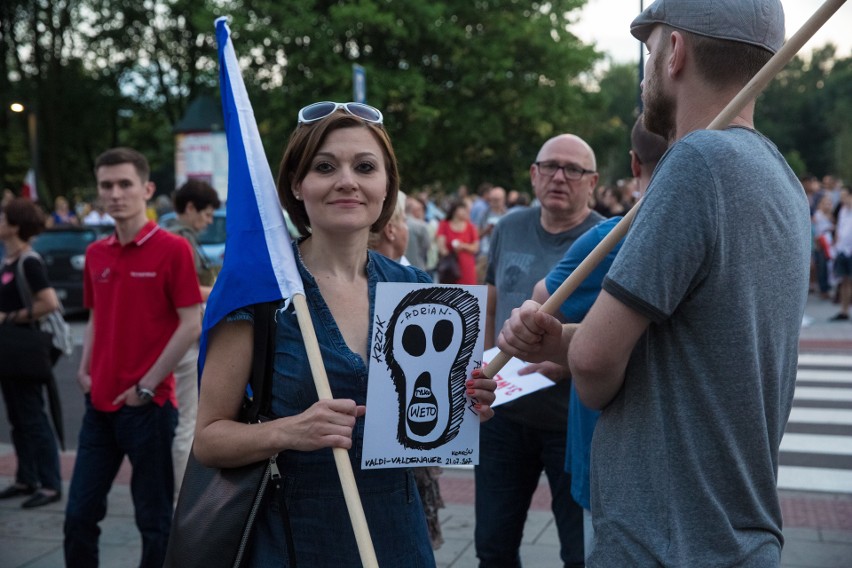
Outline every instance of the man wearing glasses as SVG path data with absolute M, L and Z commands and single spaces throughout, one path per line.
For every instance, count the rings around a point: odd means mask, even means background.
M 602 291 L 583 321 L 574 331 L 536 312 L 536 324 L 526 323 L 523 343 L 536 346 L 535 354 L 568 362 L 578 396 L 587 407 L 603 410 L 594 431 L 591 455 L 591 503 L 595 534 L 589 564 L 596 567 L 649 566 L 699 566 L 776 567 L 781 564 L 782 518 L 777 488 L 780 444 L 792 406 L 798 359 L 798 340 L 807 297 L 811 239 L 808 200 L 796 176 L 774 144 L 754 129 L 754 101 L 747 103 L 723 130 L 705 129 L 784 43 L 784 15 L 780 0 L 745 0 L 696 3 L 685 0 L 656 0 L 632 22 L 631 33 L 649 49 L 643 86 L 644 126 L 668 139 L 671 147 L 659 162 L 633 225 L 602 284 Z M 509 352 L 520 356 L 529 350 L 517 346 Z
M 570 475 L 564 471 L 567 415 L 570 383 L 561 366 L 547 362 L 527 366 L 527 372 L 539 371 L 558 383 L 553 387 L 527 396 L 496 409 L 494 418 L 481 426 L 480 464 L 476 469 L 476 548 L 481 567 L 505 565 L 508 559 L 515 559 L 519 565 L 519 549 L 528 509 L 542 471 L 547 475 L 553 497 L 552 507 L 560 538 L 562 560 L 565 566 L 584 566 L 582 509 L 570 497 Z M 539 205 L 502 218 L 492 234 L 486 278 L 488 297 L 485 347 L 495 346 L 496 337 L 512 310 L 531 297 L 536 282 L 544 277 L 576 239 L 604 218 L 589 208 L 590 198 L 598 180 L 594 151 L 584 140 L 572 134 L 562 134 L 545 142 L 530 169 L 532 186 Z

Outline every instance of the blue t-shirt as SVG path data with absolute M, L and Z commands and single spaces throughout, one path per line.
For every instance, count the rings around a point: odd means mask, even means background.
M 590 451 L 592 436 L 600 412 L 589 409 L 583 405 L 572 383 L 570 389 L 570 396 L 568 416 L 568 431 L 565 470 L 571 474 L 571 494 L 575 501 L 585 509 L 590 509 Z M 547 276 L 545 282 L 547 290 L 551 296 L 561 284 L 611 231 L 622 218 L 614 217 L 601 222 L 581 236 L 566 252 L 562 259 Z M 583 319 L 599 295 L 603 280 L 622 245 L 622 239 L 578 287 L 560 308 L 566 322 L 577 323 Z

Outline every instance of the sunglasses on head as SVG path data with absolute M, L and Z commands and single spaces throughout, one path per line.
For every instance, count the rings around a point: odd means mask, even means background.
M 328 101 L 324 101 L 311 104 L 302 108 L 298 114 L 298 124 L 309 124 L 320 120 L 329 116 L 340 109 L 367 122 L 380 125 L 383 124 L 383 114 L 377 109 L 363 103 L 351 102 L 343 103 L 339 103 Z

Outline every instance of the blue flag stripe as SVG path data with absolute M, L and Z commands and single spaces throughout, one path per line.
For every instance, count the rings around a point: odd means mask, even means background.
M 208 332 L 227 314 L 241 307 L 290 297 L 294 294 L 303 294 L 303 287 L 294 259 L 289 236 L 272 174 L 264 152 L 253 111 L 239 67 L 226 19 L 222 17 L 215 20 L 220 66 L 220 86 L 229 158 L 227 213 L 226 223 L 227 235 L 223 266 L 208 300 L 202 333 L 198 368 L 203 368 Z

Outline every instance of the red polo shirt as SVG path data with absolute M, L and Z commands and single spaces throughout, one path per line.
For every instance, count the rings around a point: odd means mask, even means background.
M 117 396 L 136 384 L 157 360 L 179 324 L 178 308 L 201 304 L 201 298 L 191 250 L 187 240 L 164 230 L 150 220 L 127 245 L 122 246 L 115 234 L 92 244 L 87 248 L 84 275 L 84 305 L 94 310 L 94 332 L 90 370 L 92 380 L 91 401 L 96 410 L 111 412 L 119 408 L 111 403 Z M 154 402 L 162 406 L 169 399 L 176 407 L 174 376 L 170 373 L 157 387 Z

